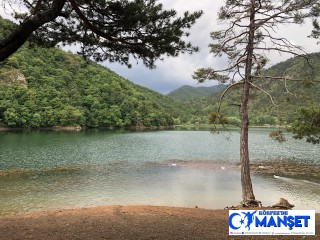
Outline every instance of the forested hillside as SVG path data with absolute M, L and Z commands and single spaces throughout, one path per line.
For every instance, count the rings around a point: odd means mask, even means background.
M 206 97 L 213 95 L 219 92 L 226 87 L 224 85 L 220 85 L 208 87 L 194 87 L 186 85 L 183 86 L 167 94 L 167 95 L 176 101 L 181 102 L 185 102 L 189 100 L 192 100 L 193 98 Z
M 1 64 L 0 73 L 0 122 L 1 126 L 20 127 L 48 127 L 58 125 L 78 125 L 92 127 L 103 126 L 107 127 L 138 126 L 160 126 L 173 125 L 175 119 L 189 119 L 188 114 L 184 107 L 176 103 L 172 99 L 143 87 L 133 84 L 107 69 L 91 61 L 86 61 L 80 57 L 56 48 L 47 49 L 38 47 L 33 49 L 24 46 L 20 51 L 13 55 L 5 62 Z
M 249 109 L 250 125 L 266 125 L 286 124 L 294 122 L 297 117 L 297 113 L 301 107 L 305 107 L 313 105 L 320 104 L 320 53 L 308 54 L 308 62 L 305 58 L 299 57 L 292 58 L 271 67 L 265 71 L 262 75 L 266 76 L 287 77 L 289 80 L 277 79 L 273 80 L 269 79 L 255 79 L 254 84 L 261 89 L 252 88 Z M 193 119 L 201 123 L 207 123 L 209 114 L 213 112 L 217 111 L 219 101 L 222 91 L 207 97 L 194 97 L 185 102 L 192 108 Z M 239 108 L 241 91 L 241 86 L 237 85 L 227 92 L 221 104 L 221 111 L 231 124 L 237 125 L 240 123 L 239 114 Z
M 270 94 L 270 96 L 259 90 L 256 90 L 254 97 L 255 98 L 251 106 L 251 111 L 253 116 L 271 116 L 280 117 L 281 123 L 291 123 L 296 119 L 298 110 L 303 107 L 307 107 L 316 104 L 320 104 L 320 53 L 312 53 L 307 56 L 307 59 L 300 57 L 295 57 L 275 65 L 265 71 L 264 75 L 268 76 L 287 77 L 287 80 L 276 80 L 264 79 L 256 80 L 258 86 L 260 87 Z M 270 97 L 272 96 L 274 104 L 272 102 Z
M 91 127 L 160 126 L 189 123 L 207 123 L 209 114 L 216 111 L 221 92 L 227 86 L 197 87 L 183 86 L 165 96 L 130 82 L 104 67 L 73 54 L 56 48 L 46 48 L 25 46 L 0 65 L 0 126 L 19 127 L 25 128 L 76 125 Z M 311 81 L 320 81 L 320 52 L 308 55 L 308 61 L 300 57 L 296 57 L 280 63 L 266 70 L 263 75 L 293 78 L 299 81 L 260 79 L 255 79 L 255 83 L 261 90 L 253 89 L 250 104 L 250 123 L 254 125 L 291 123 L 296 119 L 298 108 L 320 103 L 320 83 Z M 234 88 L 226 94 L 221 106 L 222 111 L 230 123 L 236 125 L 240 122 L 238 108 L 241 89 Z M 13 25 L 8 21 L 0 18 L 0 40 L 5 36 Z
M 143 87 L 134 84 L 122 78 L 113 72 L 93 62 L 85 60 L 69 52 L 65 52 L 59 49 L 33 48 L 24 47 L 17 53 L 1 64 L 0 73 L 0 122 L 1 126 L 18 127 L 44 127 L 74 125 L 93 127 L 160 126 L 188 123 L 207 123 L 209 114 L 217 110 L 217 105 L 221 92 L 208 96 L 202 96 L 212 92 L 213 88 L 206 89 L 201 87 L 201 97 L 195 97 L 194 90 L 200 88 L 180 88 L 178 92 L 187 89 L 188 91 L 184 93 L 188 100 L 183 104 L 176 102 L 170 98 Z M 310 80 L 320 80 L 320 52 L 309 55 L 309 64 L 303 58 L 293 58 L 269 68 L 265 74 L 275 76 L 289 76 L 302 81 L 266 80 L 258 79 L 255 83 L 269 93 L 270 96 L 259 90 L 255 89 L 251 97 L 253 100 L 250 105 L 250 123 L 254 125 L 270 125 L 290 123 L 294 122 L 298 108 L 320 102 L 320 84 Z M 233 88 L 225 97 L 222 103 L 222 111 L 231 123 L 237 125 L 239 122 L 237 105 L 241 89 Z M 213 90 L 222 90 L 225 86 L 216 86 Z M 271 101 L 271 95 L 275 105 Z

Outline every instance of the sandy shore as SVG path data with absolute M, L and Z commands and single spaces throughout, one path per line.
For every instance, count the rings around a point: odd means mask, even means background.
M 0 239 L 6 240 L 17 239 L 37 239 L 41 240 L 50 239 L 87 239 L 172 239 L 277 239 L 319 239 L 320 233 L 320 214 L 316 214 L 316 236 L 300 237 L 286 236 L 270 237 L 229 237 L 227 220 L 228 218 L 228 211 L 224 210 L 210 210 L 195 208 L 181 208 L 165 207 L 143 206 L 107 206 L 82 209 L 65 210 L 46 212 L 0 217 Z

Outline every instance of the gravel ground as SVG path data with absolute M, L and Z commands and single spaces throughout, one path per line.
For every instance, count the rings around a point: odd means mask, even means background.
M 228 236 L 228 211 L 224 210 L 209 210 L 197 208 L 185 208 L 142 206 L 108 206 L 106 207 L 100 207 L 80 209 L 53 211 L 11 216 L 0 217 L 0 239 L 6 240 L 17 239 L 37 239 L 41 240 L 52 239 L 59 239 L 64 240 L 71 239 L 75 240 L 104 239 L 132 239 L 136 240 L 151 239 L 163 239 L 167 240 L 182 239 L 291 239 L 320 239 L 320 214 L 316 214 L 316 236 L 302 236 L 298 237 L 290 236 L 270 236 L 254 237 L 248 236 L 240 237 Z

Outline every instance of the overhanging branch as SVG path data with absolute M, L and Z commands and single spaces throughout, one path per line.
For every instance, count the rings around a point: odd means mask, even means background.
M 282 77 L 266 76 L 250 76 L 253 78 L 264 79 L 279 80 L 294 81 L 299 81 L 301 82 L 305 80 L 301 79 L 297 79 L 288 77 Z M 320 81 L 316 80 L 310 80 L 310 82 L 320 83 Z
M 84 25 L 94 33 L 104 38 L 109 40 L 114 41 L 115 39 L 110 36 L 105 34 L 105 33 L 94 27 L 91 23 L 85 16 L 80 9 L 77 4 L 74 0 L 68 0 L 70 3 L 73 9 L 77 14 L 82 21 L 83 21 Z
M 51 8 L 45 11 L 41 11 L 31 16 L 26 19 L 7 37 L 0 44 L 0 62 L 6 60 L 9 56 L 15 52 L 27 41 L 31 34 L 35 31 L 40 27 L 49 22 L 53 21 L 60 15 L 63 8 L 67 0 L 53 0 L 52 3 Z
M 248 83 L 255 88 L 256 88 L 261 91 L 268 95 L 270 97 L 272 104 L 276 107 L 277 107 L 276 104 L 275 104 L 273 99 L 270 93 L 269 93 L 263 89 L 257 86 L 251 82 Z
M 221 105 L 223 99 L 225 95 L 229 90 L 237 85 L 242 84 L 243 84 L 243 81 L 239 81 L 241 82 L 237 82 L 233 84 L 232 84 L 226 88 L 220 97 L 219 102 L 218 109 L 217 113 L 218 111 L 218 115 L 220 113 Z

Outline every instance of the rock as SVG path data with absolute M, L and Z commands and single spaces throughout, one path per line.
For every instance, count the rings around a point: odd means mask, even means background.
M 276 208 L 285 209 L 291 209 L 295 206 L 293 205 L 288 202 L 289 201 L 283 198 L 280 198 L 278 203 L 272 206 L 272 207 Z
M 10 68 L 6 67 L 2 69 L 1 70 L 0 74 L 2 79 L 1 82 L 2 83 L 6 85 L 17 84 L 27 89 L 28 85 L 26 78 L 20 70 L 15 68 Z

